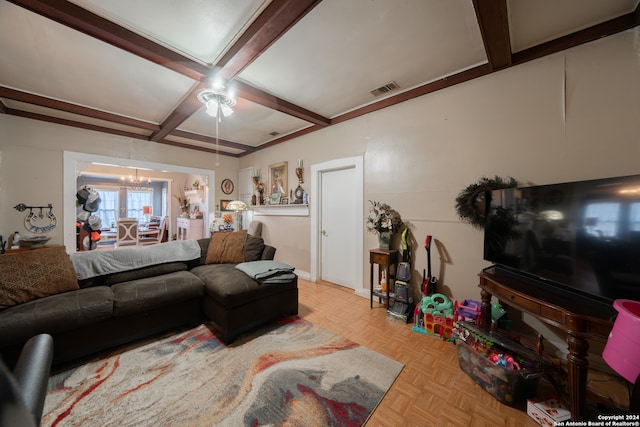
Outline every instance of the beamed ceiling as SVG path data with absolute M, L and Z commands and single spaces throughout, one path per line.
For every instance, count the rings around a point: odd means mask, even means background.
M 195 150 L 238 157 L 392 105 L 635 27 L 639 22 L 638 0 L 178 0 L 42 0 L 0 0 L 0 113 L 76 127 Z M 233 115 L 219 122 L 219 138 L 216 145 L 215 122 L 196 98 L 198 92 L 220 81 L 238 98 Z M 370 91 L 384 87 L 377 97 Z M 397 88 L 386 91 L 392 82 Z

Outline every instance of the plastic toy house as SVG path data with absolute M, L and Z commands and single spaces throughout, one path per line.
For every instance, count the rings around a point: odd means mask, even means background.
M 453 339 L 453 332 L 455 320 L 454 304 L 444 295 L 440 294 L 435 294 L 428 296 L 424 296 L 421 304 L 417 305 L 414 314 L 414 325 L 412 330 L 425 334 L 439 337 L 448 341 Z

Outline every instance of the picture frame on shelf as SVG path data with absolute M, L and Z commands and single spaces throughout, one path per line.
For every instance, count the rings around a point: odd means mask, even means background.
M 271 194 L 270 203 L 272 205 L 276 205 L 280 204 L 282 196 L 282 194 L 280 193 L 273 193 Z
M 281 205 L 288 205 L 289 203 L 289 197 L 281 197 L 280 202 Z
M 283 195 L 288 193 L 288 162 L 284 161 L 276 164 L 269 165 L 269 193 L 272 195 L 276 193 Z
M 229 200 L 223 199 L 221 199 L 220 202 L 220 210 L 223 211 L 230 211 L 230 209 L 228 209 L 228 207 L 229 203 L 233 200 L 227 199 Z

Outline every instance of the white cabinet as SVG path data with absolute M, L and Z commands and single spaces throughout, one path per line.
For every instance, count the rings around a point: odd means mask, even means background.
M 203 232 L 203 219 L 194 219 L 179 217 L 177 220 L 177 240 L 185 240 L 200 239 L 204 237 Z

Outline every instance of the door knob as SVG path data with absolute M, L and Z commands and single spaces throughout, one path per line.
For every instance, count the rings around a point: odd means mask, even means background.
M 326 231 L 327 230 L 322 230 L 321 234 L 324 236 L 327 236 L 328 235 Z

